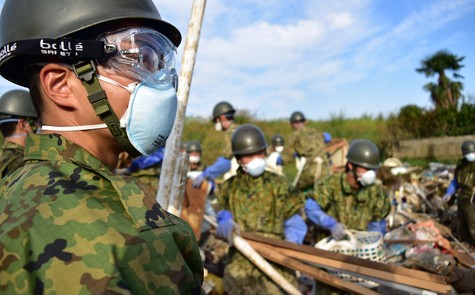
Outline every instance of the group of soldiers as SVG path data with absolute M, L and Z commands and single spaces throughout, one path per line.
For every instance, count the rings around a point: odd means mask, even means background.
M 347 162 L 343 172 L 333 173 L 325 147 L 325 140 L 329 135 L 308 127 L 303 112 L 295 112 L 289 117 L 294 134 L 287 140 L 277 134 L 273 136 L 270 151 L 262 130 L 254 124 L 234 125 L 235 108 L 228 102 L 218 102 L 212 113 L 215 130 L 223 133 L 222 150 L 214 163 L 205 167 L 201 165 L 202 145 L 195 140 L 188 141 L 182 148 L 189 154 L 191 187 L 198 190 L 205 186 L 209 198 L 202 209 L 218 223 L 214 230 L 204 222 L 200 239 L 187 222 L 163 209 L 155 200 L 165 143 L 175 121 L 177 76 L 174 61 L 182 37 L 175 27 L 162 19 L 152 0 L 105 0 L 99 1 L 5 0 L 0 18 L 0 76 L 29 90 L 8 91 L 0 99 L 0 127 L 4 140 L 0 156 L 2 177 L 0 184 L 0 288 L 1 294 L 44 293 L 69 294 L 203 294 L 203 257 L 200 245 L 207 245 L 211 233 L 229 245 L 221 275 L 228 294 L 282 294 L 283 290 L 232 246 L 236 233 L 250 232 L 299 244 L 308 243 L 309 227 L 316 227 L 321 235 L 330 235 L 337 240 L 343 239 L 348 229 L 385 232 L 391 202 L 376 175 L 382 159 L 378 147 L 370 140 L 360 139 L 352 141 L 346 156 Z M 291 183 L 282 171 L 283 144 L 295 154 L 297 175 Z M 462 204 L 473 206 L 473 179 L 460 171 L 453 188 L 468 193 Z M 298 283 L 295 272 L 281 266 L 273 265 L 292 285 Z M 318 295 L 332 288 L 321 284 Z M 466 219 L 473 224 L 473 208 Z M 471 164 L 464 171 L 473 171 Z M 475 142 L 470 152 L 475 153 Z

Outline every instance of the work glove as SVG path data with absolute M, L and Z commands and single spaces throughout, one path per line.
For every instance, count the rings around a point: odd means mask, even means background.
M 295 214 L 284 222 L 284 232 L 285 240 L 294 243 L 298 244 L 302 244 L 304 240 L 305 236 L 307 232 L 307 226 L 305 222 L 302 217 L 298 214 Z
M 387 220 L 383 219 L 379 221 L 373 221 L 368 224 L 367 229 L 368 231 L 372 231 L 379 232 L 384 236 L 386 232 L 386 221 Z
M 231 161 L 223 157 L 219 157 L 212 165 L 207 167 L 200 176 L 199 176 L 194 179 L 192 184 L 194 188 L 200 188 L 201 185 L 204 180 L 213 180 L 227 172 L 231 167 Z
M 220 238 L 227 241 L 230 245 L 233 245 L 233 234 L 234 232 L 239 235 L 240 233 L 240 229 L 238 225 L 234 222 L 233 217 L 231 212 L 227 210 L 222 210 L 217 213 L 216 217 L 218 225 L 216 231 L 216 235 Z
M 325 229 L 329 230 L 338 223 L 334 218 L 324 212 L 320 207 L 316 201 L 310 198 L 306 200 L 305 207 L 305 211 L 307 218 L 311 220 L 314 223 Z
M 342 239 L 346 234 L 346 228 L 343 224 L 339 223 L 336 223 L 331 229 L 331 234 L 333 238 L 333 239 L 337 240 L 337 241 Z

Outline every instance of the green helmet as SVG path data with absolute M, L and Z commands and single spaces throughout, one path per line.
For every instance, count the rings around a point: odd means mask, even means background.
M 213 110 L 213 121 L 218 117 L 223 114 L 233 114 L 235 113 L 235 109 L 233 107 L 229 102 L 223 101 L 215 105 L 214 109 Z
M 16 117 L 38 118 L 38 116 L 28 91 L 20 90 L 12 90 L 3 94 L 0 98 L 0 115 L 6 115 Z
M 475 141 L 469 140 L 464 142 L 463 143 L 461 147 L 462 153 L 464 155 L 465 155 L 469 153 L 475 152 Z
M 266 150 L 267 147 L 265 137 L 261 129 L 255 125 L 249 124 L 245 124 L 238 127 L 233 134 L 232 139 L 232 151 L 235 156 L 243 156 L 252 154 L 257 152 Z
M 43 53 L 45 49 L 55 49 L 51 46 L 61 47 L 60 43 L 52 44 L 45 38 L 54 38 L 65 37 L 75 39 L 95 40 L 98 34 L 110 31 L 114 31 L 121 27 L 136 26 L 145 26 L 161 32 L 177 46 L 181 41 L 180 32 L 172 25 L 162 20 L 160 15 L 152 0 L 60 0 L 5 0 L 1 14 L 0 43 L 3 47 L 0 51 L 0 74 L 9 81 L 27 87 L 27 77 L 24 72 L 25 66 L 30 63 L 45 62 L 55 62 L 72 63 L 78 61 L 100 59 L 100 56 L 86 56 L 89 52 L 74 61 L 59 55 L 63 53 L 60 49 L 53 55 L 50 50 L 48 54 Z M 107 59 L 106 46 L 102 45 L 98 54 Z M 36 41 L 26 42 L 20 42 L 36 38 Z M 87 46 L 84 42 L 84 53 L 88 50 Z
M 186 148 L 186 152 L 190 153 L 193 152 L 202 152 L 202 148 L 199 142 L 200 141 L 193 140 L 188 142 Z
M 302 122 L 306 121 L 306 119 L 303 113 L 299 111 L 296 111 L 291 114 L 290 121 L 292 123 Z
M 279 134 L 275 134 L 272 138 L 271 141 L 273 145 L 284 145 L 284 138 L 283 136 Z
M 380 155 L 378 147 L 372 142 L 368 140 L 363 139 L 359 139 L 351 142 L 349 149 L 346 156 L 347 160 L 351 163 L 358 166 L 368 169 L 376 169 L 380 167 Z

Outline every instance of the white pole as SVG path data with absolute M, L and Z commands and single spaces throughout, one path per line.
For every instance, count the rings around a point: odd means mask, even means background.
M 257 267 L 268 276 L 280 287 L 285 290 L 288 294 L 297 295 L 303 294 L 293 285 L 287 280 L 266 260 L 258 253 L 254 249 L 248 242 L 239 235 L 233 234 L 233 243 L 234 247 L 238 250 L 247 258 Z M 215 218 L 205 214 L 204 219 L 210 223 L 213 227 L 217 228 L 217 222 Z
M 183 190 L 184 184 L 180 183 L 186 176 L 186 169 L 188 162 L 188 158 L 186 154 L 179 151 L 185 118 L 188 99 L 192 77 L 199 40 L 206 2 L 206 0 L 194 0 L 186 39 L 179 79 L 179 83 L 177 95 L 178 99 L 178 108 L 175 122 L 170 136 L 167 140 L 164 159 L 161 170 L 159 183 L 159 187 L 156 198 L 158 203 L 169 212 L 176 215 L 180 215 L 183 198 Z

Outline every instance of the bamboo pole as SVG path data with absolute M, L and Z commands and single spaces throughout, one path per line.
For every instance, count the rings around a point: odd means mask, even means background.
M 178 108 L 175 122 L 170 136 L 167 140 L 165 152 L 164 160 L 159 181 L 159 187 L 156 198 L 158 203 L 169 212 L 178 216 L 180 213 L 183 200 L 183 193 L 182 189 L 185 185 L 181 182 L 186 175 L 186 169 L 188 158 L 185 152 L 179 152 L 185 118 L 188 99 L 196 55 L 198 47 L 204 13 L 206 4 L 206 0 L 194 0 L 186 39 L 179 79 L 179 83 L 177 95 L 178 99 Z

